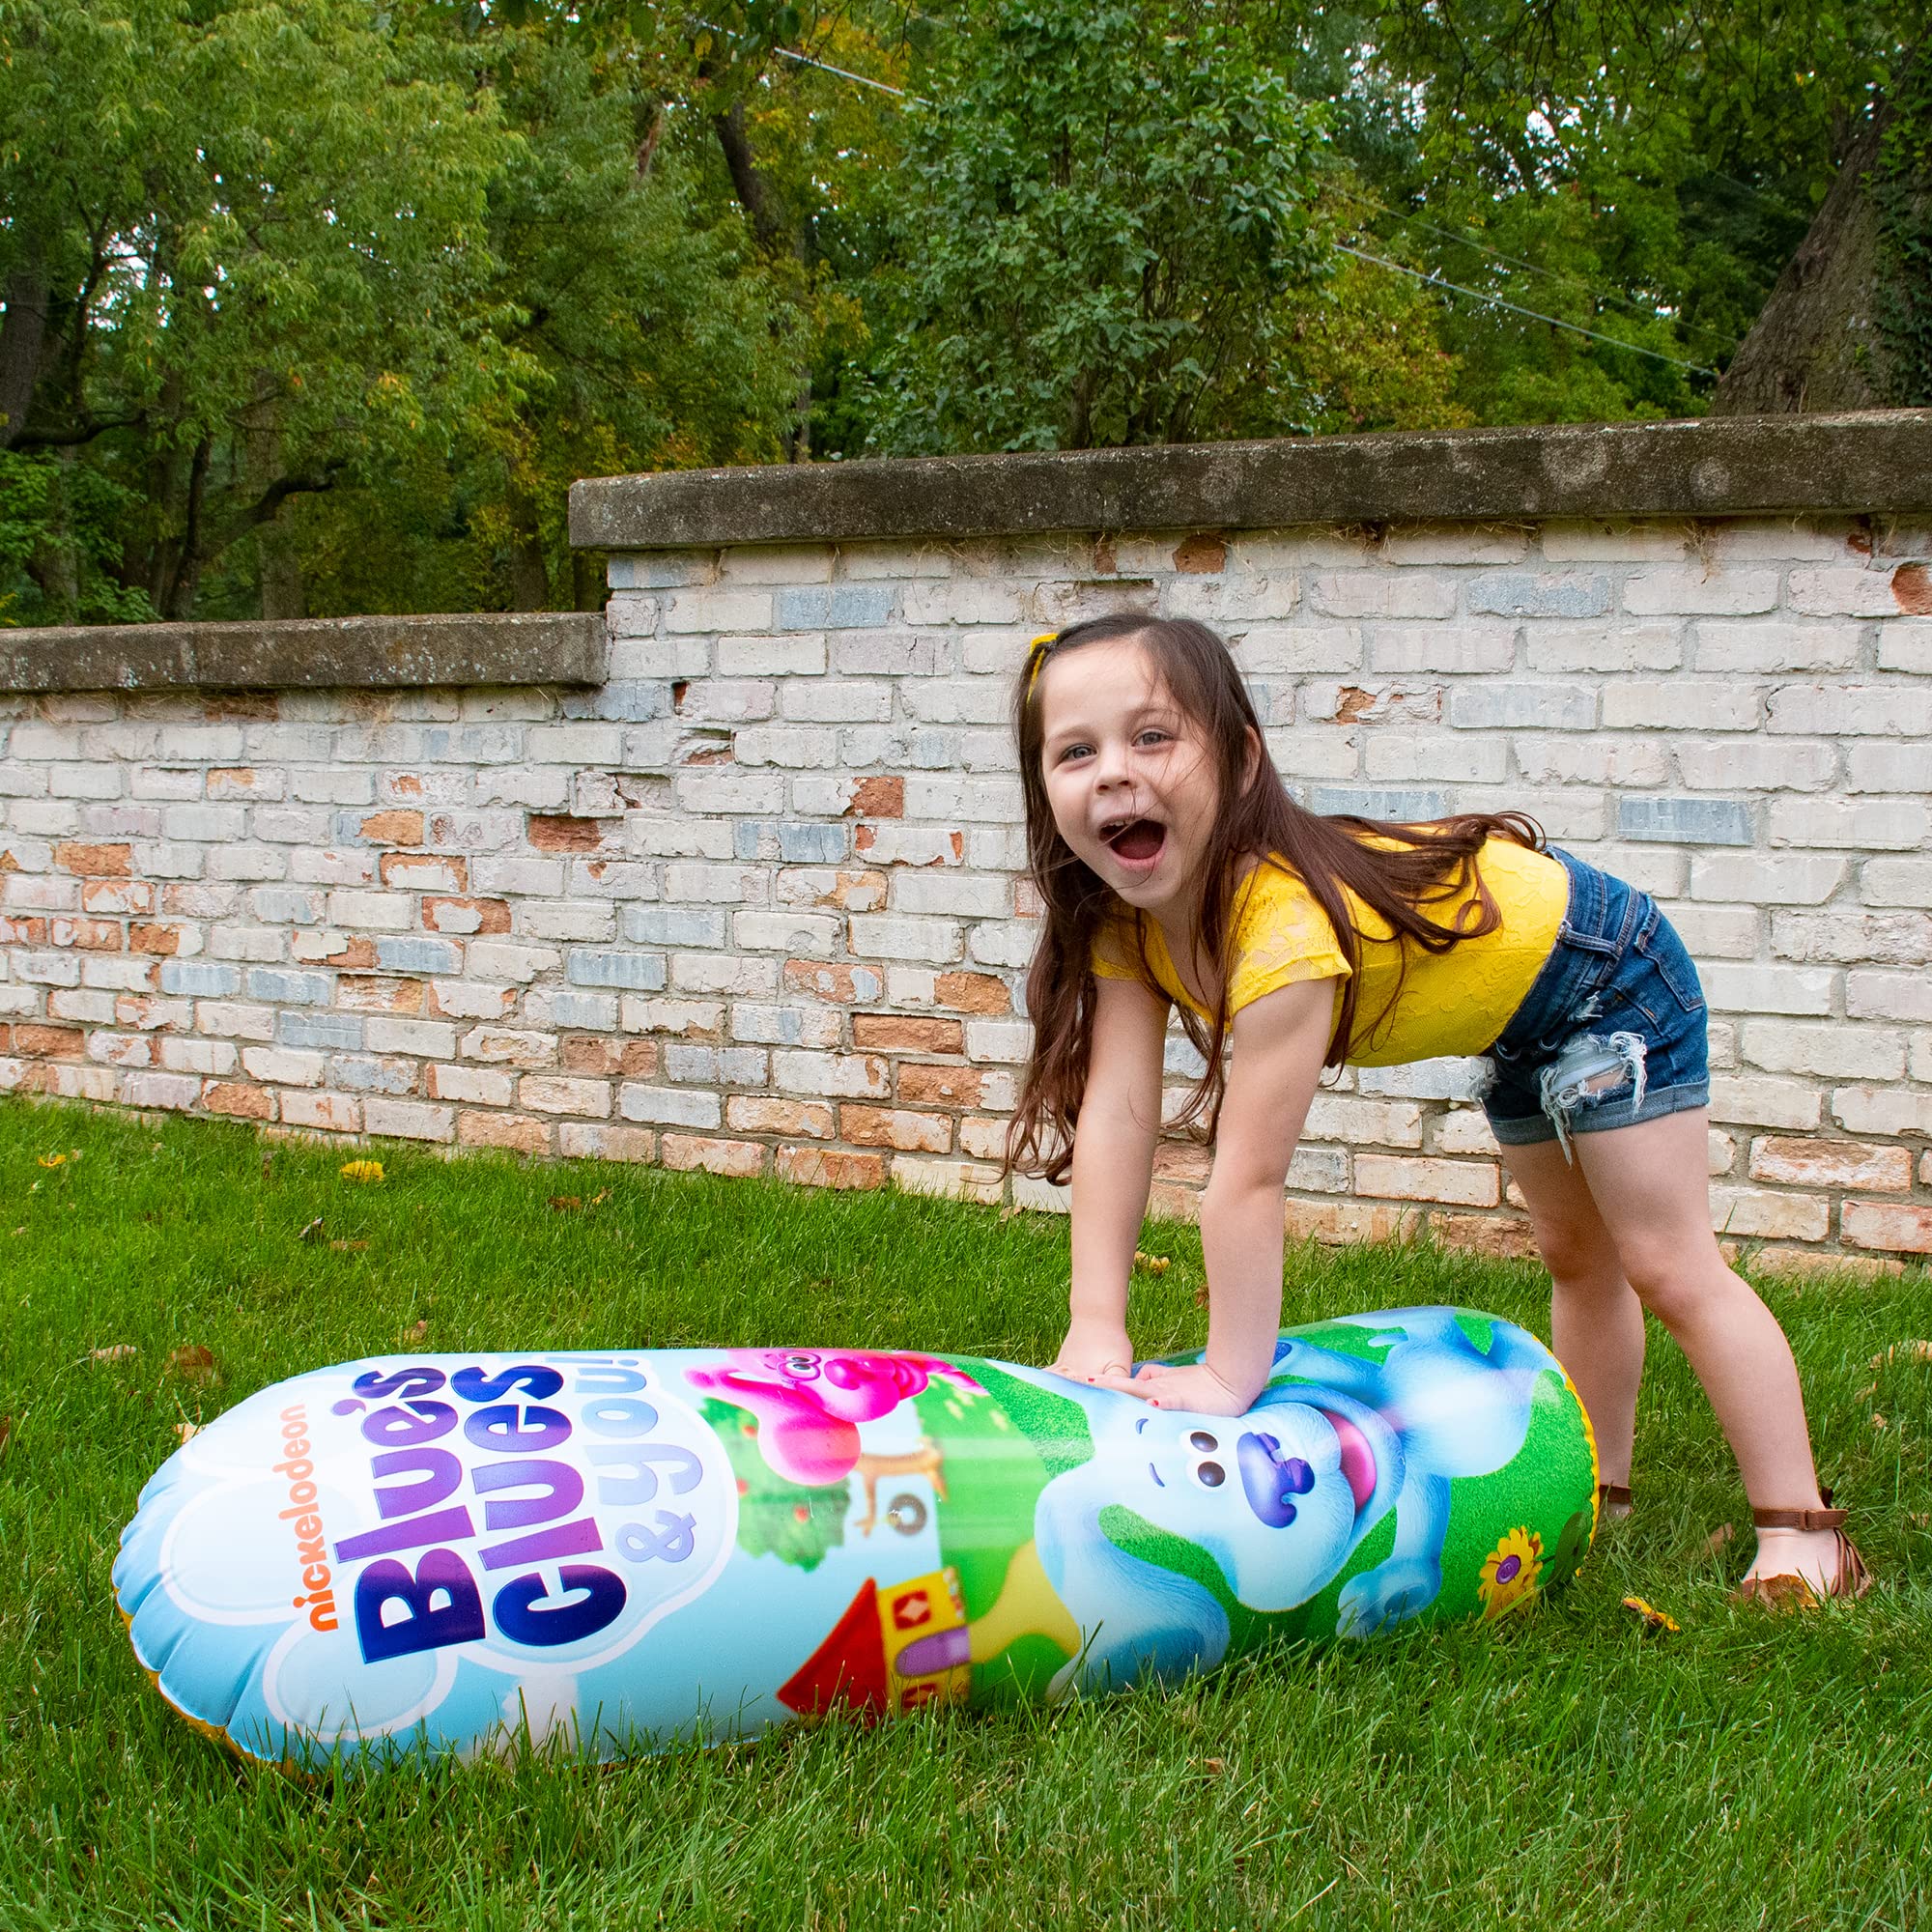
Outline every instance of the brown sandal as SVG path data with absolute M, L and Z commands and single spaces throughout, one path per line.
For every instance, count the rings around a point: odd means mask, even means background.
M 1623 1520 L 1631 1514 L 1634 1506 L 1633 1492 L 1629 1485 L 1602 1482 L 1597 1487 L 1597 1513 L 1599 1521 Z
M 1860 1600 L 1869 1591 L 1872 1579 L 1867 1566 L 1843 1528 L 1849 1512 L 1831 1507 L 1832 1492 L 1820 1490 L 1825 1507 L 1810 1509 L 1753 1508 L 1752 1517 L 1754 1528 L 1784 1528 L 1808 1531 L 1834 1530 L 1838 1567 L 1836 1577 L 1823 1593 L 1826 1598 Z M 1813 1608 L 1819 1604 L 1819 1590 L 1806 1579 L 1793 1574 L 1746 1578 L 1735 1593 L 1740 1600 L 1758 1602 L 1775 1608 Z

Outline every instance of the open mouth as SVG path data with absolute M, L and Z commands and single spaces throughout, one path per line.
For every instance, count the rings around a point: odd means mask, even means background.
M 1130 819 L 1110 821 L 1101 827 L 1100 836 L 1116 857 L 1131 865 L 1146 865 L 1154 860 L 1164 846 L 1167 829 L 1157 821 L 1144 816 Z

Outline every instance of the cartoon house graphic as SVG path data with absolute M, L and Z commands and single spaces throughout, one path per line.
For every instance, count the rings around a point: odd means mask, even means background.
M 928 1675 L 905 1678 L 895 1667 L 900 1655 L 915 1639 L 966 1626 L 957 1574 L 951 1566 L 881 1589 L 873 1578 L 866 1581 L 825 1639 L 776 1694 L 788 1709 L 808 1715 L 826 1713 L 841 1702 L 867 1719 L 897 1714 L 930 1703 L 963 1702 L 970 1685 L 971 1665 L 962 1664 Z

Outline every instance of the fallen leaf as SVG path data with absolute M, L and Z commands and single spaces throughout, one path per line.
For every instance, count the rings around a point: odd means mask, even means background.
M 5 1457 L 11 1436 L 13 1421 L 11 1414 L 0 1414 L 0 1457 Z
M 1922 1513 L 1908 1513 L 1908 1521 L 1912 1526 L 1921 1529 L 1932 1528 L 1932 1514 Z M 4 1443 L 4 1435 L 0 1435 L 0 1443 Z
M 429 1330 L 429 1324 L 426 1319 L 419 1319 L 407 1333 L 409 1339 L 415 1341 L 421 1341 L 427 1337 Z
M 185 1445 L 200 1431 L 200 1425 L 190 1421 L 182 1421 L 175 1426 L 180 1443 Z
M 263 1179 L 267 1180 L 270 1178 L 273 1158 L 272 1152 L 264 1152 L 261 1157 L 261 1172 Z
M 1210 1757 L 1205 1761 L 1205 1769 L 1211 1774 L 1219 1775 L 1225 1772 L 1226 1768 L 1225 1760 L 1218 1757 Z
M 167 1358 L 166 1366 L 170 1372 L 195 1382 L 206 1382 L 213 1379 L 216 1373 L 216 1362 L 213 1351 L 201 1345 L 183 1345 L 173 1350 Z
M 549 1196 L 548 1205 L 553 1211 L 573 1211 L 581 1209 L 582 1205 L 581 1197 L 574 1195 Z
M 1140 1250 L 1135 1250 L 1133 1254 L 1133 1264 L 1146 1271 L 1156 1275 L 1165 1273 L 1171 1265 L 1171 1257 L 1153 1255 Z
M 125 1344 L 107 1346 L 90 1350 L 90 1358 L 97 1361 L 113 1361 L 131 1357 L 138 1352 L 137 1346 Z
M 298 1233 L 297 1239 L 306 1243 L 314 1243 L 324 1239 L 325 1224 L 323 1217 L 317 1216 Z
M 1732 1524 L 1727 1521 L 1721 1524 L 1709 1535 L 1705 1541 L 1706 1551 L 1714 1554 L 1721 1549 L 1733 1540 L 1734 1532 Z
M 1915 1361 L 1932 1363 L 1932 1341 L 1915 1339 L 1895 1343 L 1870 1358 L 1868 1366 L 1874 1369 L 1898 1361 Z
M 1208 1285 L 1204 1282 L 1196 1287 L 1193 1293 L 1194 1305 L 1200 1308 L 1208 1308 L 1210 1304 L 1210 1298 Z
M 367 1238 L 358 1239 L 337 1238 L 329 1241 L 330 1250 L 336 1252 L 360 1252 L 368 1249 L 371 1243 Z
M 380 1183 L 384 1179 L 384 1169 L 381 1160 L 358 1159 L 343 1163 L 338 1171 L 341 1177 L 355 1182 Z
M 600 1190 L 589 1199 L 588 1208 L 595 1208 L 610 1198 L 611 1190 L 606 1188 Z
M 44 1169 L 56 1169 L 66 1164 L 69 1156 L 60 1152 L 55 1154 L 39 1156 L 38 1164 Z
M 1656 1608 L 1640 1597 L 1632 1596 L 1622 1599 L 1623 1606 L 1634 1612 L 1650 1630 L 1662 1633 L 1679 1633 L 1682 1627 L 1666 1613 Z
M 1878 1431 L 1883 1432 L 1889 1429 L 1889 1425 L 1887 1417 L 1882 1413 L 1874 1412 L 1870 1418 L 1871 1427 Z

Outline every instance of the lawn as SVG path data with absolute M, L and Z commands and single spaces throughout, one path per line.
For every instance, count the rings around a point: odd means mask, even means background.
M 1932 1335 L 1932 1282 L 1775 1277 L 1765 1285 L 1803 1366 L 1822 1463 L 1883 1582 L 1865 1605 L 1779 1619 L 1726 1600 L 1749 1535 L 1713 1549 L 1717 1526 L 1748 1521 L 1726 1450 L 1679 1355 L 1657 1336 L 1639 1429 L 1636 1517 L 1608 1528 L 1570 1592 L 1525 1620 L 1264 1655 L 1198 1687 L 1052 1713 L 924 1716 L 870 1731 L 832 1722 L 722 1751 L 685 1751 L 601 1771 L 556 1754 L 311 1786 L 238 1763 L 173 1717 L 139 1673 L 114 1609 L 108 1569 L 141 1483 L 194 1422 L 286 1374 L 370 1351 L 847 1341 L 1044 1360 L 1057 1343 L 1066 1264 L 1065 1222 L 895 1195 L 848 1196 L 636 1169 L 529 1166 L 384 1149 L 381 1184 L 345 1181 L 338 1150 L 259 1141 L 244 1130 L 0 1103 L 0 1927 L 64 1926 L 1917 1926 L 1932 1893 L 1932 1366 L 1888 1346 Z M 1548 1330 L 1541 1271 L 1406 1245 L 1291 1255 L 1287 1320 L 1422 1300 L 1461 1300 Z M 1192 1229 L 1156 1223 L 1144 1239 L 1173 1265 L 1137 1287 L 1136 1338 L 1149 1353 L 1199 1343 L 1200 1249 Z M 1636 1593 L 1674 1615 L 1681 1633 L 1654 1635 L 1619 1601 Z

